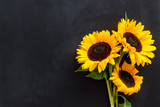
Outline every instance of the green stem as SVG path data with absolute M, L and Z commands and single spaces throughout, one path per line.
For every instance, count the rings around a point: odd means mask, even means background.
M 113 94 L 114 102 L 116 98 L 115 99 L 116 93 L 116 85 L 113 85 Z
M 112 85 L 110 81 L 109 80 L 108 81 L 106 77 L 106 82 L 109 96 L 110 103 L 111 107 L 114 107 L 114 100 L 111 86 Z
M 123 52 L 121 52 L 121 54 L 119 58 L 118 63 L 120 64 L 121 61 L 125 53 Z
M 111 64 L 109 62 L 109 76 L 110 78 L 112 73 L 113 69 L 112 71 L 113 68 Z
M 116 103 L 116 107 L 118 107 L 118 92 L 116 87 L 116 99 L 115 97 Z

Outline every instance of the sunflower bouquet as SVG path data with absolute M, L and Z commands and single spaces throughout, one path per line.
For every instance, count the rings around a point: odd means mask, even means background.
M 79 47 L 77 50 L 77 56 L 76 58 L 78 62 L 83 64 L 74 72 L 89 71 L 90 73 L 85 77 L 88 77 L 96 80 L 100 80 L 105 79 L 108 91 L 110 103 L 111 107 L 131 107 L 131 103 L 125 98 L 125 95 L 133 95 L 131 94 L 136 93 L 140 90 L 143 80 L 143 76 L 136 75 L 139 71 L 135 68 L 136 64 L 137 66 L 141 65 L 143 67 L 147 64 L 151 64 L 151 60 L 155 55 L 151 52 L 157 49 L 154 45 L 153 47 L 154 41 L 153 39 L 152 41 L 152 36 L 149 30 L 144 30 L 144 26 L 141 22 L 137 23 L 136 24 L 136 20 L 131 19 L 133 20 L 128 19 L 126 14 L 125 13 L 125 18 L 122 18 L 118 24 L 118 30 L 116 31 L 112 31 L 112 35 L 108 30 L 104 30 L 100 32 L 96 31 L 91 34 L 85 35 L 80 43 Z M 123 99 L 123 104 L 122 102 L 120 103 L 118 99 Z

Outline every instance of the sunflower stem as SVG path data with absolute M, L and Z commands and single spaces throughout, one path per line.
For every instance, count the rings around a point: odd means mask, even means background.
M 109 62 L 109 76 L 110 78 L 113 70 L 111 69 L 113 68 L 111 64 Z
M 117 86 L 113 85 L 113 94 L 114 102 L 116 98 L 115 99 L 116 93 L 116 87 Z
M 121 52 L 120 55 L 118 62 L 120 66 L 120 64 L 122 59 L 125 53 L 126 52 Z
M 116 103 L 115 101 L 116 104 L 116 107 L 118 107 L 118 95 L 117 86 L 116 88 L 116 93 L 115 91 L 116 96 L 114 97 L 116 97 L 115 99 Z
M 112 85 L 110 81 L 109 80 L 108 81 L 106 77 L 106 82 L 109 96 L 110 104 L 111 107 L 114 107 L 114 101 L 113 94 L 111 86 Z

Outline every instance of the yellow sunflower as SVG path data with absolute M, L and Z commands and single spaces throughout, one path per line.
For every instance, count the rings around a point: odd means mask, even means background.
M 116 53 L 122 48 L 119 46 L 117 46 L 117 41 L 115 37 L 110 35 L 110 33 L 107 29 L 106 31 L 97 32 L 93 32 L 92 34 L 87 35 L 83 37 L 83 42 L 82 40 L 79 46 L 79 49 L 77 49 L 77 55 L 76 59 L 77 59 L 79 63 L 85 63 L 82 65 L 82 69 L 89 69 L 89 71 L 93 71 L 98 65 L 98 71 L 99 73 L 105 70 L 107 63 L 112 63 L 110 64 L 115 65 L 115 63 L 114 58 L 119 57 L 119 54 Z
M 118 30 L 117 32 L 113 31 L 114 37 L 115 35 L 117 39 L 121 44 L 122 42 L 123 48 L 124 46 L 123 51 L 128 52 L 131 60 L 131 64 L 134 65 L 136 62 L 139 67 L 140 63 L 143 67 L 144 66 L 146 62 L 147 64 L 151 64 L 151 60 L 148 58 L 153 58 L 155 55 L 151 52 L 157 49 L 155 48 L 157 47 L 153 46 L 154 40 L 152 40 L 152 35 L 151 35 L 149 30 L 142 30 L 144 29 L 144 25 L 140 24 L 142 23 L 140 21 L 136 26 L 136 22 L 135 20 L 131 20 L 130 22 L 129 18 L 126 22 L 124 19 L 120 19 L 122 20 L 118 23 Z
M 116 65 L 113 72 L 112 71 L 112 76 L 110 78 L 117 87 L 118 88 L 117 90 L 121 92 L 122 92 L 127 95 L 127 94 L 132 95 L 130 94 L 136 93 L 140 90 L 142 82 L 144 81 L 142 81 L 143 77 L 141 76 L 134 75 L 139 72 L 135 67 L 131 65 L 126 63 L 125 61 L 120 69 L 118 62 Z

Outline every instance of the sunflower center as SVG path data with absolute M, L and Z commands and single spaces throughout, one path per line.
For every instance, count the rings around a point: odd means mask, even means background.
M 142 50 L 142 46 L 140 41 L 134 34 L 128 32 L 124 33 L 123 37 L 124 36 L 126 38 L 127 44 L 128 42 L 131 46 L 135 47 L 137 52 L 140 52 Z
M 88 56 L 90 60 L 97 61 L 101 61 L 107 57 L 108 57 L 111 51 L 111 48 L 109 44 L 104 42 L 100 42 L 98 43 L 97 43 L 91 46 L 89 50 L 88 51 Z
M 135 82 L 134 79 L 131 74 L 126 71 L 122 70 L 119 71 L 119 76 L 122 81 L 128 88 L 131 87 L 135 86 Z

